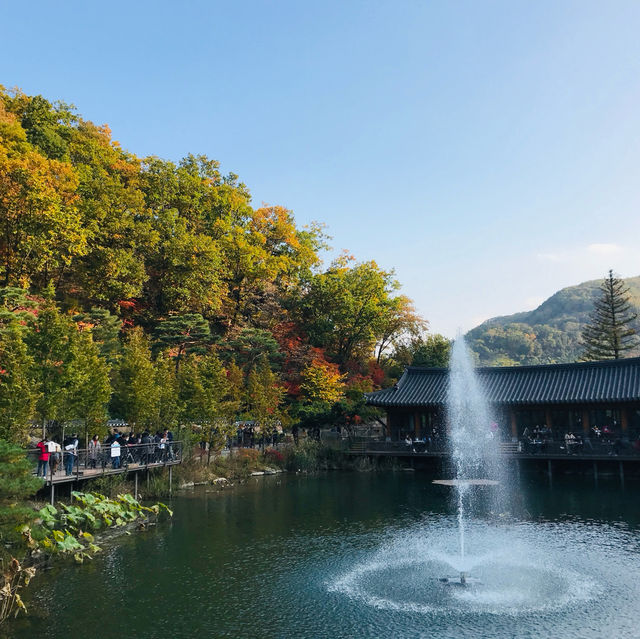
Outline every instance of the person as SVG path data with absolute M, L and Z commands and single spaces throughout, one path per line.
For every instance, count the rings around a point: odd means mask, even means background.
M 165 429 L 165 435 L 167 447 L 167 451 L 169 459 L 173 461 L 175 459 L 175 455 L 173 446 L 174 436 L 171 430 Z
M 48 446 L 50 457 L 49 462 L 51 474 L 55 474 L 62 457 L 62 448 L 59 443 L 53 440 L 48 440 Z
M 298 446 L 299 442 L 299 429 L 297 424 L 294 424 L 291 430 L 295 446 Z
M 141 444 L 144 446 L 141 448 L 142 454 L 141 460 L 143 464 L 147 465 L 152 461 L 151 457 L 153 448 L 151 439 L 150 435 L 148 431 L 143 431 L 141 439 Z
M 88 449 L 89 465 L 90 468 L 95 469 L 97 465 L 97 462 L 100 456 L 100 452 L 102 447 L 100 443 L 99 438 L 97 434 L 95 434 L 89 443 Z
M 48 442 L 45 435 L 37 445 L 39 450 L 37 474 L 38 477 L 43 476 L 41 477 L 46 478 L 48 467 L 50 452 L 49 454 Z
M 110 446 L 110 453 L 112 464 L 113 469 L 117 469 L 120 468 L 120 462 L 121 446 L 119 441 L 119 437 L 115 437 Z
M 70 476 L 73 472 L 73 468 L 76 462 L 78 454 L 78 441 L 77 434 L 74 434 L 64 440 L 65 458 L 65 475 Z
M 573 454 L 574 448 L 577 444 L 576 436 L 571 432 L 567 432 L 565 436 L 565 442 L 566 450 L 567 454 Z

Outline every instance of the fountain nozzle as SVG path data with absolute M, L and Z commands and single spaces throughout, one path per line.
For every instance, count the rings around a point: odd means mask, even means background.
M 460 575 L 460 584 L 462 585 L 466 585 L 467 581 L 466 580 L 466 574 L 465 572 L 461 572 Z

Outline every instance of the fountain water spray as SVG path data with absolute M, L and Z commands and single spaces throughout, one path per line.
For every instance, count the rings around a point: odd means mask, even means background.
M 449 446 L 454 469 L 455 479 L 435 482 L 448 484 L 455 487 L 460 559 L 460 563 L 464 566 L 465 556 L 465 523 L 469 512 L 474 513 L 474 485 L 499 484 L 503 474 L 503 467 L 500 460 L 497 428 L 475 372 L 472 360 L 463 338 L 459 336 L 455 341 L 451 353 L 447 413 Z M 458 584 L 466 585 L 471 581 L 463 569 Z

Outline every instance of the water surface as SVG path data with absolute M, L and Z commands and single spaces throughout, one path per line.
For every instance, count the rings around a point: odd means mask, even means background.
M 636 637 L 640 594 L 640 510 L 637 506 L 637 484 L 628 481 L 624 491 L 615 480 L 594 485 L 585 478 L 554 479 L 553 489 L 540 477 L 525 478 L 517 513 L 490 513 L 469 524 L 467 567 L 484 582 L 478 589 L 445 589 L 436 578 L 454 571 L 457 543 L 456 522 L 447 487 L 431 485 L 431 477 L 424 473 L 331 474 L 314 477 L 296 476 L 257 478 L 238 490 L 187 493 L 173 499 L 174 519 L 149 532 L 124 536 L 87 564 L 56 569 L 35 579 L 29 616 L 10 627 L 14 639 L 41 637 L 78 639 L 93 635 L 106 639 L 126 637 L 330 638 L 382 637 L 405 638 L 515 637 L 568 638 Z

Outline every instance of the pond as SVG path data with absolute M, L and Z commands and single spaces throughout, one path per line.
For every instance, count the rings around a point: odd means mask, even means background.
M 637 506 L 637 483 L 601 482 L 596 486 L 586 478 L 573 477 L 556 480 L 551 488 L 541 476 L 524 477 L 518 514 L 495 513 L 470 524 L 468 535 L 470 553 L 477 553 L 474 570 L 480 584 L 474 588 L 447 589 L 436 577 L 447 574 L 446 553 L 455 551 L 455 517 L 447 487 L 433 485 L 427 473 L 333 473 L 316 476 L 277 476 L 252 479 L 248 485 L 219 492 L 212 489 L 189 492 L 173 498 L 174 519 L 148 532 L 119 537 L 91 562 L 81 566 L 70 565 L 38 575 L 29 598 L 30 615 L 10 625 L 14 639 L 53 638 L 78 639 L 94 635 L 104 639 L 128 637 L 145 638 L 229 637 L 234 639 L 395 637 L 400 638 L 496 637 L 589 638 L 637 636 L 640 562 L 640 510 Z

